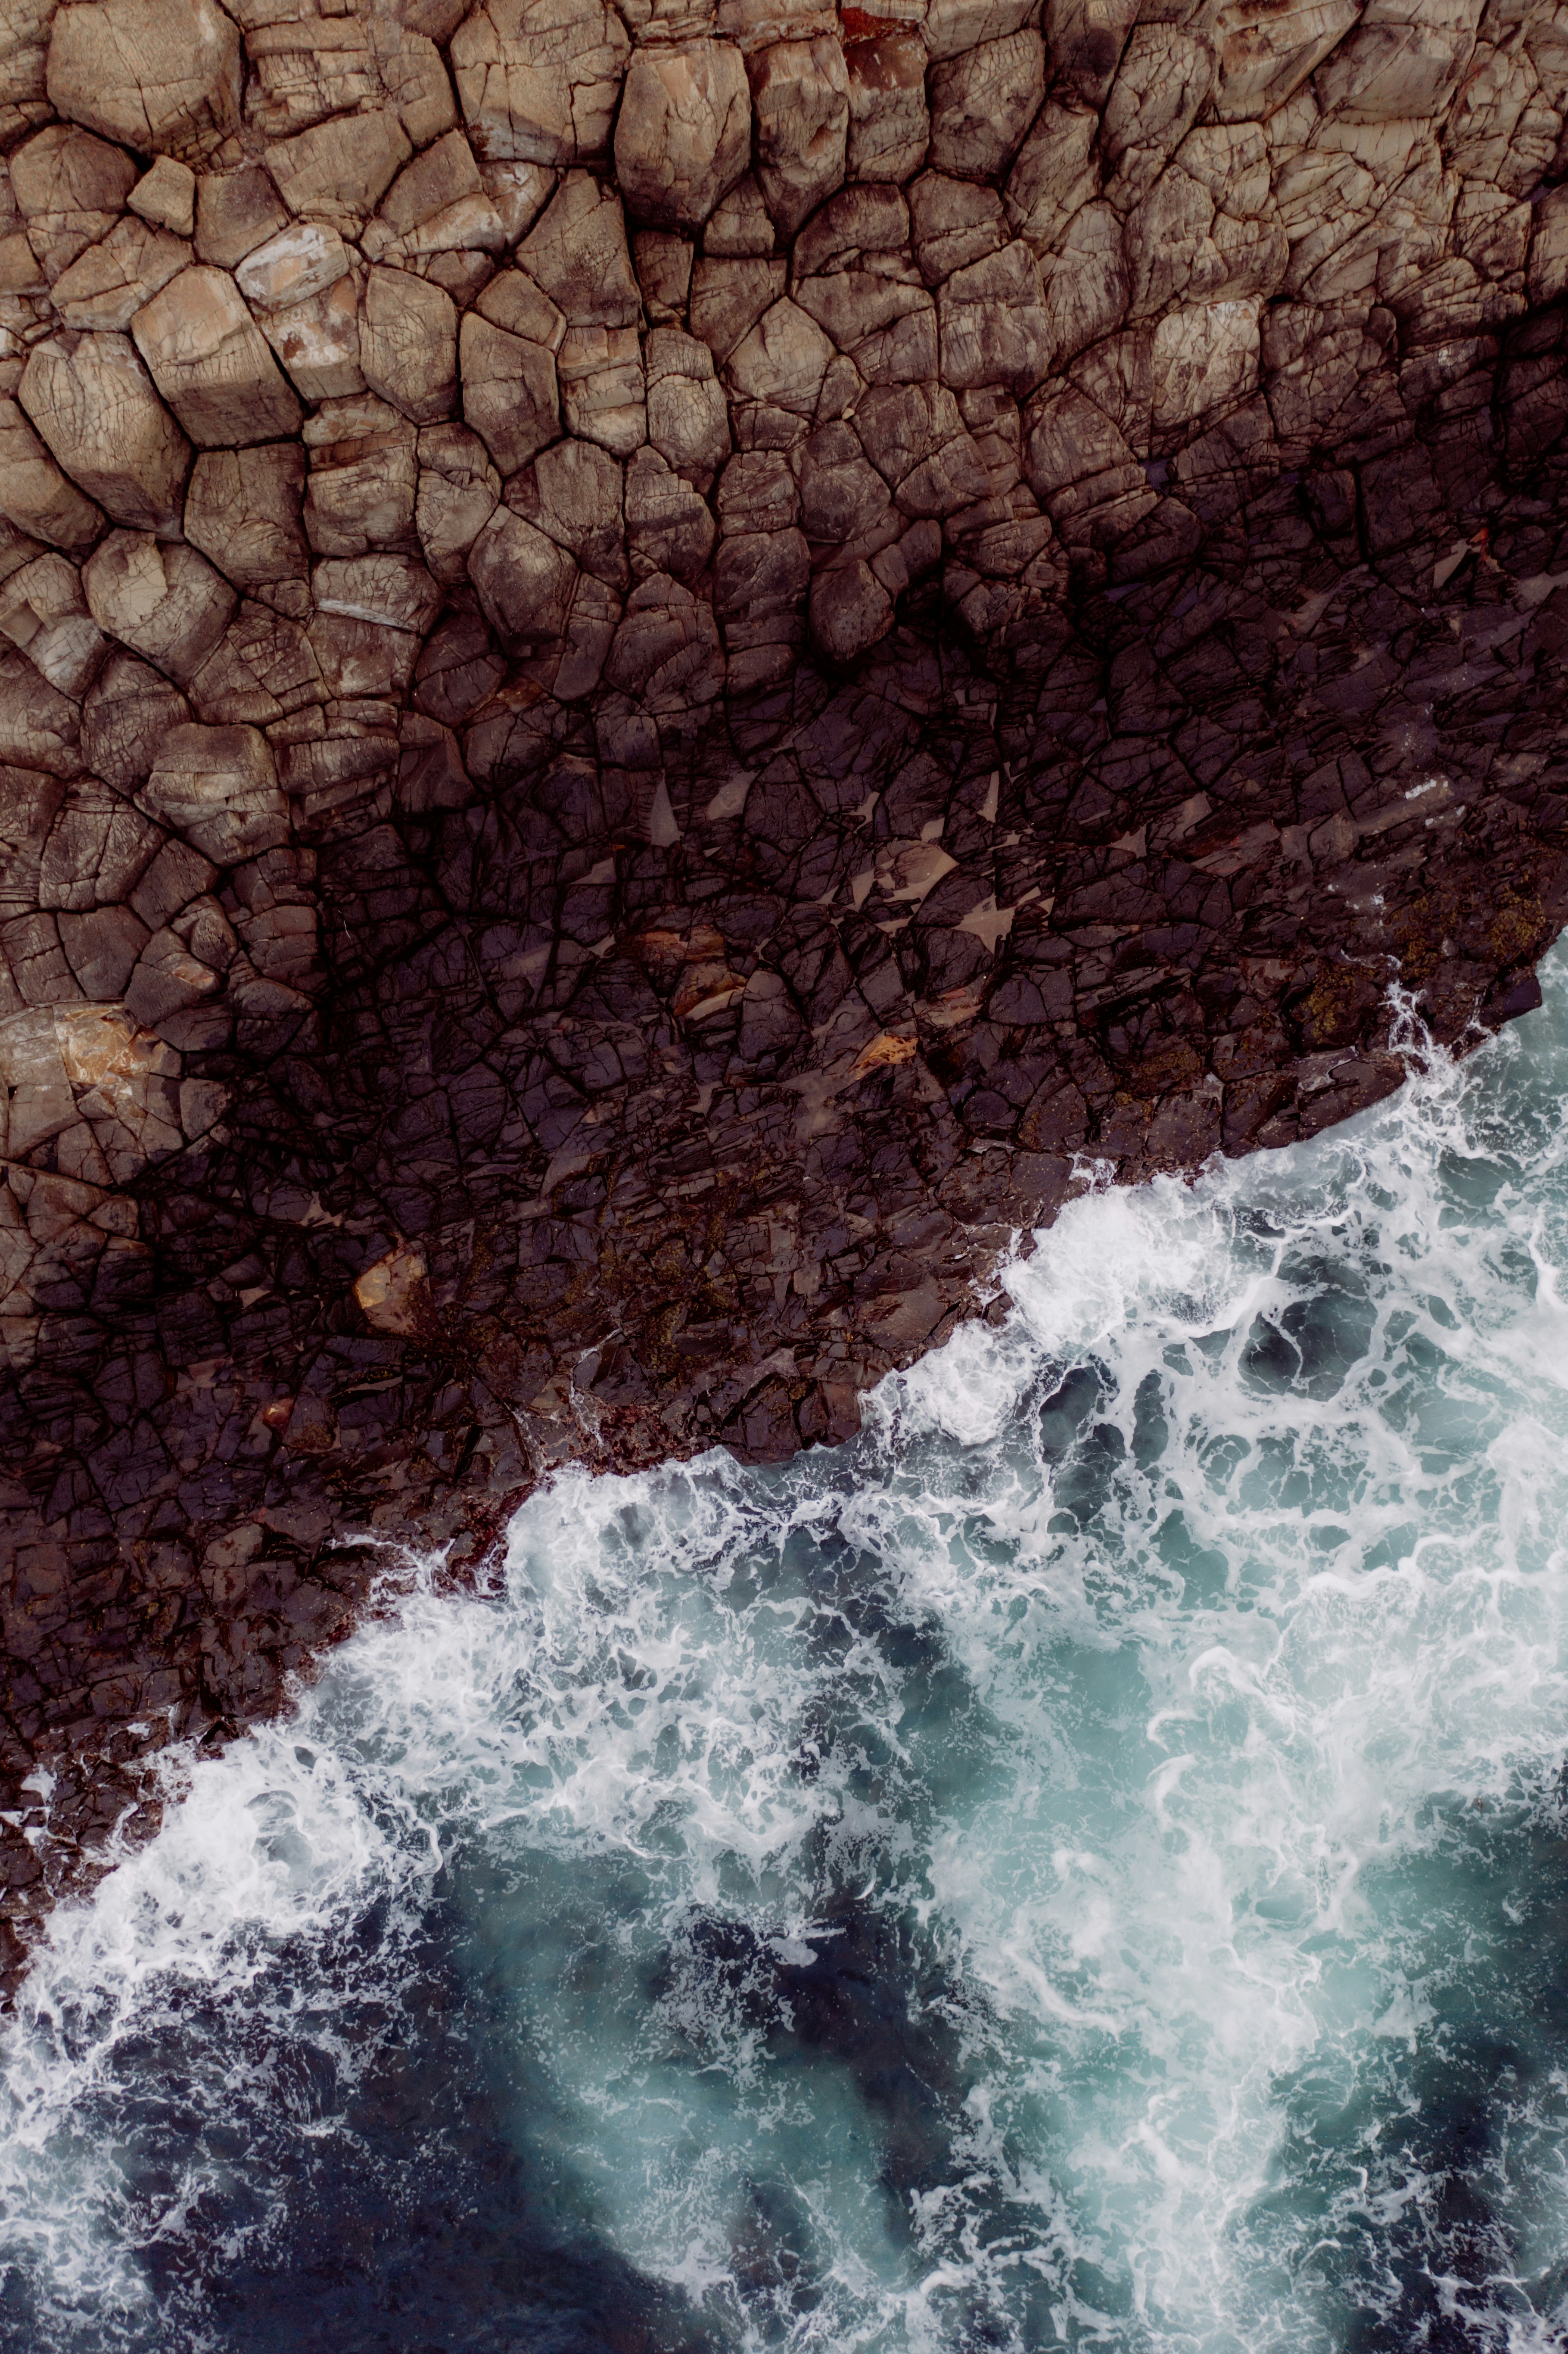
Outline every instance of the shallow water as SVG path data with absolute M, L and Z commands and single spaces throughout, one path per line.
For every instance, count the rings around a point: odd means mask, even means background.
M 423 1575 L 335 1655 L 290 1719 L 169 1775 L 185 1792 L 159 1836 L 57 1923 L 0 2050 L 0 2348 L 122 2354 L 522 2354 L 601 2349 L 1109 2349 L 1109 2354 L 1546 2354 L 1568 2332 L 1568 959 L 1557 958 L 1543 1008 L 1456 1071 L 1439 1061 L 1373 1115 L 1308 1147 L 1075 1204 L 1007 1281 L 1015 1307 L 885 1386 L 856 1444 L 760 1472 L 718 1458 L 631 1479 L 564 1478 L 519 1513 L 491 1591 L 455 1597 Z

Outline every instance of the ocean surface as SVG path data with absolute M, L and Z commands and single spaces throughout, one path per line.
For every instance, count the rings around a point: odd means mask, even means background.
M 614 2354 L 1104 2349 L 1104 2354 L 1545 2354 L 1568 2340 L 1568 962 L 1554 958 L 1542 1009 L 1457 1067 L 1419 1051 L 1400 1097 L 1314 1144 L 1134 1192 L 1088 1192 L 1006 1278 L 1013 1307 L 884 1386 L 855 1444 L 758 1471 L 717 1457 L 635 1479 L 564 1477 L 522 1510 L 484 1592 L 445 1592 L 432 1564 L 390 1570 L 383 1613 L 334 1653 L 292 1713 L 209 1759 L 170 1757 L 164 1828 L 55 1925 L 0 2044 L 0 2349 L 11 2354 Z

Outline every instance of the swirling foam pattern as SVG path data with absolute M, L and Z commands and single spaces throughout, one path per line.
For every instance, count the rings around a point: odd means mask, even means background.
M 519 1512 L 491 1587 L 454 1596 L 428 1562 L 389 1579 L 387 1611 L 337 1651 L 296 1709 L 212 1759 L 177 1759 L 184 1797 L 82 1908 L 59 1913 L 5 2040 L 2 2343 L 8 2349 L 536 2348 L 1104 2349 L 1132 2354 L 1335 2354 L 1435 2346 L 1546 2354 L 1568 2318 L 1568 2063 L 1561 1952 L 1568 1871 L 1560 1779 L 1567 1719 L 1568 965 L 1556 961 L 1544 1011 L 1457 1068 L 1436 1056 L 1393 1101 L 1313 1145 L 1075 1202 L 1010 1282 L 1015 1309 L 885 1384 L 860 1440 L 760 1471 L 715 1457 L 632 1478 L 563 1475 Z

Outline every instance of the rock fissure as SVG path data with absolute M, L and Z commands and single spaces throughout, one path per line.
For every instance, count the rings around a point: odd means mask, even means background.
M 31 1924 L 155 1805 L 146 1761 L 169 1738 L 223 1739 L 350 1621 L 383 1538 L 448 1546 L 454 1575 L 480 1563 L 511 1504 L 560 1461 L 630 1468 L 722 1442 L 756 1460 L 853 1432 L 863 1389 L 985 1305 L 999 1255 L 1097 1169 L 1126 1181 L 1314 1134 L 1397 1085 L 1390 982 L 1455 1046 L 1534 1002 L 1533 967 L 1568 908 L 1568 779 L 1560 718 L 1568 638 L 1568 12 L 1542 0 L 890 0 L 876 11 L 749 0 L 0 0 L 0 1911 L 14 1971 Z

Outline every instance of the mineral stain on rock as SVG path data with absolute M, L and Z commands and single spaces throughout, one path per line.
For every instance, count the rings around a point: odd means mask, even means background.
M 4 1352 L 4 1899 L 13 1967 L 28 1923 L 146 1799 L 141 1761 L 170 1736 L 223 1737 L 347 1621 L 384 1538 L 448 1544 L 458 1575 L 551 1464 L 632 1465 L 722 1442 L 756 1459 L 851 1432 L 861 1390 L 974 1310 L 1012 1233 L 1045 1224 L 1089 1162 L 1127 1180 L 1315 1133 L 1397 1085 L 1390 983 L 1451 1046 L 1534 1002 L 1533 965 L 1565 910 L 1567 19 L 1545 0 L 1134 5 L 1134 0 L 892 0 L 877 13 L 770 0 L 21 0 L 0 12 L 0 1346 Z

